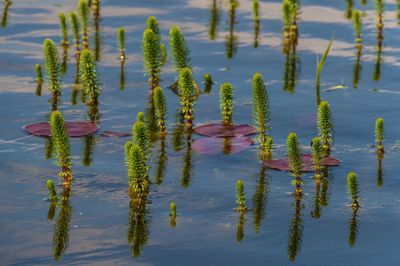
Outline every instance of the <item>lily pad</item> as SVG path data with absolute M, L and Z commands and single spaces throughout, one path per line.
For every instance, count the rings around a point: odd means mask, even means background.
M 130 133 L 122 132 L 105 131 L 103 131 L 100 135 L 100 136 L 105 137 L 127 137 L 132 135 Z
M 81 121 L 83 122 L 65 122 L 65 124 L 69 137 L 81 137 L 90 135 L 96 132 L 97 130 L 97 126 L 93 123 L 89 122 L 85 122 Z M 35 136 L 46 137 L 50 137 L 51 135 L 50 125 L 49 122 L 44 122 L 40 123 L 37 123 L 25 126 L 24 128 L 28 133 L 33 135 Z
M 211 137 L 228 137 L 245 136 L 254 134 L 258 131 L 253 126 L 247 125 L 226 125 L 214 123 L 212 124 L 208 124 L 199 126 L 195 128 L 194 129 L 194 130 L 197 134 L 206 136 Z
M 263 165 L 269 168 L 284 171 L 290 171 L 289 167 L 288 160 L 287 158 L 283 158 L 279 159 L 274 159 L 266 161 L 264 161 Z M 314 171 L 312 161 L 312 155 L 308 154 L 303 154 L 301 155 L 302 165 L 302 171 L 305 172 L 312 172 Z M 336 166 L 340 165 L 340 161 L 338 159 L 331 157 L 327 157 L 321 160 L 321 165 L 326 166 Z
M 249 137 L 237 136 L 239 137 L 222 138 L 212 137 L 208 137 L 195 140 L 192 144 L 192 149 L 196 152 L 201 154 L 216 155 L 220 153 L 229 154 L 233 155 L 245 150 L 249 148 L 253 144 L 253 140 Z

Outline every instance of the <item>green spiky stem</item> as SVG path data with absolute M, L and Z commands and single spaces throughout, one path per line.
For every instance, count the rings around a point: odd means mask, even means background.
M 159 36 L 155 33 L 154 33 L 152 29 L 148 28 L 144 31 L 143 35 L 142 48 L 143 46 L 144 63 L 145 67 L 149 75 L 149 84 L 152 91 L 159 85 L 159 76 L 161 64 L 161 59 L 160 40 Z
M 91 51 L 85 48 L 82 53 L 80 63 L 80 77 L 82 84 L 84 90 L 89 97 L 87 103 L 90 105 L 98 105 L 98 98 L 101 92 L 98 82 L 98 75 L 97 73 L 95 59 Z
M 61 46 L 63 46 L 64 48 L 68 48 L 69 44 L 68 37 L 68 33 L 66 23 L 66 18 L 64 13 L 60 13 L 59 16 L 60 22 L 60 26 L 62 37 L 63 41 L 62 39 Z
M 36 78 L 37 76 L 36 80 L 37 84 L 42 85 L 43 81 L 43 76 L 41 66 L 40 64 L 36 64 L 35 66 Z
M 119 27 L 117 32 L 118 38 L 118 43 L 120 55 L 119 57 L 120 59 L 121 65 L 124 65 L 125 63 L 125 30 L 122 26 L 120 29 Z
M 147 161 L 148 152 L 149 153 L 150 151 L 150 134 L 148 130 L 147 126 L 145 122 L 144 115 L 141 111 L 137 115 L 137 119 L 135 123 L 132 127 L 131 133 L 133 142 L 143 151 Z
M 45 65 L 47 77 L 49 81 L 49 90 L 55 95 L 60 95 L 61 93 L 60 85 L 59 80 L 60 72 L 60 68 L 57 48 L 55 44 L 52 40 L 48 39 L 46 39 L 43 44 L 44 53 L 45 59 Z
M 64 123 L 64 119 L 60 111 L 53 111 L 50 116 L 50 122 L 51 134 L 55 148 L 55 152 L 57 156 L 59 166 L 62 168 L 59 174 L 64 180 L 63 184 L 65 188 L 69 188 L 72 180 L 71 162 L 70 155 L 70 148 L 68 134 Z
M 244 185 L 242 180 L 238 180 L 236 184 L 236 200 L 237 206 L 236 210 L 240 212 L 246 212 L 247 210 L 247 209 L 245 201 Z
M 347 187 L 348 193 L 351 198 L 352 201 L 351 206 L 354 209 L 358 209 L 359 205 L 358 199 L 359 197 L 359 193 L 358 186 L 357 177 L 356 173 L 352 172 L 350 172 L 347 177 Z
M 82 30 L 83 38 L 83 49 L 89 49 L 89 45 L 88 26 L 88 20 L 89 12 L 87 2 L 84 0 L 80 0 L 79 4 L 79 11 L 81 19 Z
M 52 202 L 56 202 L 58 199 L 57 194 L 53 180 L 50 179 L 46 181 L 48 182 L 46 183 L 49 194 L 49 200 Z
M 181 69 L 179 79 L 179 85 L 181 92 L 181 97 L 182 115 L 183 113 L 185 120 L 186 118 L 186 128 L 191 129 L 193 125 L 194 113 L 193 115 L 194 103 L 195 105 L 194 100 L 196 97 L 196 91 L 194 81 L 192 77 L 192 73 L 190 69 L 186 67 Z
M 220 100 L 219 100 L 221 115 L 223 125 L 231 125 L 233 122 L 232 116 L 233 114 L 234 103 L 233 92 L 233 88 L 231 84 L 229 83 L 225 83 L 221 85 L 220 92 Z
M 288 135 L 287 140 L 287 154 L 289 165 L 290 170 L 291 174 L 296 178 L 292 181 L 292 183 L 295 187 L 295 194 L 296 198 L 302 196 L 302 190 L 301 186 L 303 182 L 302 181 L 301 176 L 302 172 L 302 163 L 301 158 L 302 150 L 300 145 L 296 134 L 292 132 Z
M 157 121 L 159 127 L 159 131 L 160 137 L 165 138 L 167 132 L 166 127 L 166 118 L 165 120 L 166 114 L 166 99 L 163 91 L 161 87 L 157 87 L 154 91 L 153 100 L 155 109 L 155 113 Z

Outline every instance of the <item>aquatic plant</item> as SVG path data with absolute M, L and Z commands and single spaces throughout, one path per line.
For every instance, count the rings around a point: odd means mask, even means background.
M 352 214 L 352 216 L 348 223 L 349 223 L 349 228 L 348 243 L 350 247 L 354 246 L 356 242 L 358 233 L 359 226 L 358 221 L 358 217 L 357 213 L 358 209 L 353 209 Z
M 345 16 L 347 19 L 351 19 L 352 18 L 353 10 L 353 0 L 346 0 L 346 12 Z
M 163 91 L 161 87 L 156 87 L 154 91 L 153 99 L 154 103 L 155 110 L 155 114 L 157 121 L 158 126 L 159 128 L 159 132 L 161 137 L 165 137 L 166 133 L 167 133 L 166 126 L 166 117 L 167 113 L 166 108 L 166 99 Z
M 64 122 L 64 118 L 60 111 L 53 111 L 50 116 L 50 124 L 52 140 L 54 145 L 54 149 L 58 163 L 61 168 L 61 172 L 59 174 L 64 180 L 63 185 L 68 188 L 72 179 L 72 175 L 71 166 L 72 165 L 70 155 L 70 147 L 68 135 Z
M 82 30 L 83 49 L 88 49 L 89 47 L 88 25 L 89 13 L 89 8 L 87 4 L 86 0 L 80 0 L 78 4 L 78 8 L 81 22 Z
M 210 8 L 210 12 L 209 25 L 208 35 L 210 40 L 215 40 L 217 36 L 217 28 L 219 21 L 220 16 L 220 12 L 218 8 L 218 5 L 217 0 L 213 0 L 212 4 Z
M 298 33 L 298 29 L 297 22 L 298 12 L 300 4 L 297 0 L 282 0 L 282 10 L 283 18 L 282 16 L 283 26 L 283 38 L 284 36 L 283 45 L 283 50 L 285 54 L 289 53 L 291 47 L 297 45 Z
M 383 185 L 383 171 L 382 162 L 382 158 L 379 158 L 378 156 L 378 161 L 377 178 L 377 186 L 380 187 Z
M 68 47 L 69 46 L 68 35 L 66 20 L 65 14 L 63 13 L 61 13 L 59 14 L 60 26 L 62 38 L 61 46 L 66 47 Z
M 239 243 L 240 242 L 243 240 L 244 236 L 245 222 L 246 222 L 245 217 L 246 212 L 244 211 L 240 211 L 239 214 L 238 222 L 237 226 L 236 239 Z
M 271 116 L 269 98 L 264 81 L 260 73 L 254 73 L 252 83 L 253 107 L 253 119 L 258 132 L 259 132 L 259 136 L 258 140 L 260 144 L 260 158 L 263 160 L 269 160 L 272 156 L 272 138 L 267 136 L 267 132 L 270 128 L 269 124 L 271 120 Z
M 375 123 L 375 142 L 376 140 L 378 158 L 383 158 L 384 150 L 383 142 L 384 138 L 384 122 L 383 118 L 377 118 L 376 122 Z
M 244 189 L 244 185 L 242 180 L 238 180 L 236 183 L 236 201 L 237 205 L 236 210 L 240 212 L 245 212 L 247 211 L 245 195 Z
M 89 97 L 88 104 L 93 105 L 98 105 L 98 98 L 101 92 L 99 84 L 99 80 L 97 72 L 96 67 L 95 59 L 91 51 L 85 48 L 82 52 L 80 60 L 80 78 L 82 83 L 83 89 Z
M 317 105 L 319 105 L 321 101 L 320 96 L 320 79 L 322 70 L 324 66 L 330 50 L 333 43 L 333 37 L 332 37 L 322 57 L 319 61 L 317 66 L 316 75 L 316 85 L 317 101 Z
M 165 44 L 161 43 L 163 44 L 160 44 L 161 56 L 161 66 L 164 66 L 167 61 L 167 50 Z
M 333 142 L 333 125 L 332 116 L 329 103 L 327 101 L 323 101 L 319 104 L 318 109 L 317 119 L 318 133 L 322 143 L 323 157 L 327 157 L 330 156 L 331 146 Z
M 145 69 L 147 70 L 149 77 L 149 81 L 150 87 L 153 91 L 159 84 L 159 78 L 161 63 L 160 39 L 158 35 L 151 30 L 151 29 L 147 28 L 143 34 L 142 49 L 143 47 L 144 63 Z
M 58 199 L 57 194 L 53 180 L 49 179 L 50 180 L 47 180 L 46 184 L 49 194 L 49 200 L 52 202 L 56 202 Z
M 356 9 L 356 10 L 353 11 L 352 16 L 353 26 L 356 37 L 357 49 L 360 50 L 362 49 L 362 16 L 360 11 Z
M 123 27 L 119 27 L 117 31 L 118 40 L 118 44 L 120 56 L 120 60 L 121 64 L 124 64 L 125 62 L 125 29 Z
M 59 214 L 54 228 L 53 243 L 53 256 L 56 261 L 60 259 L 65 252 L 69 245 L 69 232 L 70 224 L 72 216 L 72 207 L 70 203 L 69 196 L 69 189 L 67 193 L 68 194 L 64 194 L 63 199 L 61 203 Z
M 169 36 L 169 42 L 170 50 L 174 60 L 175 67 L 178 73 L 180 73 L 183 68 L 187 68 L 191 69 L 191 61 L 190 52 L 183 34 L 178 26 L 173 26 L 170 31 Z
M 206 73 L 203 77 L 204 81 L 203 80 L 204 88 L 204 93 L 209 94 L 211 92 L 212 86 L 214 83 L 210 74 Z
M 36 77 L 36 81 L 38 85 L 41 85 L 43 82 L 43 76 L 41 66 L 40 64 L 36 64 L 35 67 Z
M 220 96 L 219 103 L 221 114 L 222 123 L 225 125 L 231 125 L 233 122 L 232 118 L 234 106 L 233 89 L 232 84 L 228 83 L 223 83 L 220 88 Z
M 190 68 L 186 67 L 181 69 L 179 76 L 179 83 L 181 98 L 180 97 L 181 106 L 181 110 L 183 115 L 186 120 L 186 124 L 187 128 L 191 129 L 193 125 L 194 115 L 194 109 L 196 94 L 195 84 L 192 75 Z
M 353 209 L 357 209 L 359 206 L 359 201 L 358 203 L 359 195 L 359 191 L 357 179 L 357 176 L 355 172 L 350 172 L 347 177 L 347 189 L 349 196 L 351 200 L 352 201 L 351 206 Z
M 302 195 L 302 190 L 301 186 L 303 182 L 301 178 L 302 172 L 302 163 L 301 158 L 302 150 L 300 145 L 296 134 L 292 132 L 288 135 L 287 140 L 287 155 L 291 174 L 295 179 L 291 182 L 295 187 L 295 192 L 296 198 L 300 198 Z
M 225 53 L 227 58 L 230 59 L 236 54 L 237 48 L 237 41 L 238 37 L 234 34 L 234 26 L 236 23 L 236 10 L 239 6 L 239 2 L 236 0 L 229 0 L 227 1 L 228 5 L 229 27 L 229 33 L 227 37 L 226 35 L 225 42 L 226 51 Z
M 397 4 L 397 15 L 396 16 L 398 21 L 397 24 L 400 25 L 400 0 L 396 0 Z
M 261 167 L 261 169 L 258 175 L 257 176 L 258 180 L 256 185 L 255 187 L 255 191 L 252 199 L 253 203 L 253 222 L 256 234 L 257 233 L 259 233 L 261 225 L 266 215 L 267 194 L 268 190 L 268 182 L 267 178 L 266 169 L 265 167 Z
M 377 31 L 377 37 L 378 41 L 382 41 L 383 39 L 383 26 L 384 28 L 383 19 L 383 14 L 384 4 L 383 0 L 375 0 L 375 7 L 377 14 L 377 25 L 376 23 Z
M 146 162 L 146 156 L 144 150 L 139 146 L 131 141 L 127 141 L 125 145 L 125 160 L 127 167 L 128 171 L 129 185 L 129 193 L 131 197 L 136 203 L 140 204 L 146 201 L 146 197 L 149 191 L 149 183 L 148 176 L 149 168 Z
M 321 162 L 323 154 L 322 147 L 321 139 L 319 137 L 315 137 L 312 141 L 312 155 L 313 169 L 314 169 L 316 173 L 315 172 L 314 178 L 318 179 L 321 178 L 321 172 L 320 174 L 321 168 Z
M 129 212 L 128 221 L 129 227 L 127 233 L 127 237 L 128 243 L 132 244 L 131 249 L 131 253 L 133 257 L 139 257 L 144 247 L 148 240 L 150 231 L 149 229 L 150 217 L 149 212 L 147 208 L 145 203 L 138 204 L 132 200 L 129 205 Z
M 98 61 L 100 60 L 100 39 L 101 41 L 100 34 L 100 0 L 93 0 L 92 6 L 92 10 L 94 26 L 95 30 L 94 35 L 94 52 L 95 60 Z
M 71 28 L 73 33 L 75 44 L 75 54 L 77 65 L 77 73 L 79 73 L 80 51 L 81 49 L 80 46 L 81 46 L 80 41 L 81 43 L 80 36 L 80 27 L 79 20 L 77 15 L 73 10 L 70 14 L 70 16 Z
M 12 1 L 10 0 L 4 0 L 4 7 L 2 19 L 1 24 L 3 28 L 7 26 L 7 22 L 8 16 L 9 7 L 12 5 Z
M 45 60 L 45 64 L 47 79 L 49 83 L 49 90 L 54 94 L 52 95 L 58 96 L 61 94 L 61 90 L 59 81 L 60 73 L 60 68 L 57 48 L 54 42 L 50 39 L 46 39 L 43 44 L 44 54 Z
M 173 227 L 177 226 L 176 225 L 176 205 L 174 201 L 173 200 L 170 204 L 170 217 L 171 217 L 170 221 L 170 225 Z
M 145 157 L 147 161 L 147 156 L 150 151 L 150 135 L 146 124 L 144 115 L 142 112 L 138 112 L 136 121 L 132 127 L 131 133 L 133 142 L 142 150 L 145 156 Z
M 260 25 L 260 14 L 259 8 L 260 10 L 260 5 L 259 0 L 253 0 L 252 5 L 253 16 L 254 30 L 254 43 L 253 45 L 256 49 L 258 46 L 259 39 Z
M 296 257 L 299 252 L 301 248 L 302 243 L 303 229 L 304 229 L 302 215 L 300 210 L 304 207 L 301 203 L 301 199 L 296 199 L 295 208 L 295 213 L 290 225 L 289 233 L 287 251 L 288 257 L 290 261 L 295 261 Z

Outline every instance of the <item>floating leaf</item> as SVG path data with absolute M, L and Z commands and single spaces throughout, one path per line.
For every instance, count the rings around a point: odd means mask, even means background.
M 245 136 L 254 134 L 258 131 L 253 127 L 249 125 L 228 125 L 218 124 L 214 123 L 216 124 L 208 124 L 199 126 L 194 129 L 195 133 L 211 137 L 228 137 Z
M 96 132 L 98 128 L 97 127 L 94 123 L 89 122 L 85 122 L 81 121 L 83 122 L 65 122 L 65 124 L 67 131 L 69 137 L 81 137 L 90 135 Z M 49 137 L 51 136 L 50 129 L 50 124 L 47 122 L 44 122 L 40 123 L 35 123 L 24 127 L 24 130 L 31 134 L 35 136 L 45 137 Z
M 253 140 L 249 137 L 237 136 L 239 137 L 222 138 L 212 137 L 208 137 L 195 140 L 192 144 L 191 148 L 196 152 L 202 154 L 215 155 L 221 153 L 234 155 L 249 148 L 253 144 Z
M 282 158 L 280 159 L 276 159 L 265 161 L 264 162 L 264 166 L 268 167 L 269 168 L 284 171 L 289 171 L 289 167 L 287 158 Z M 312 155 L 310 154 L 303 154 L 301 155 L 302 165 L 302 171 L 305 172 L 313 172 Z M 338 159 L 331 157 L 326 157 L 321 160 L 321 165 L 324 166 L 336 166 L 340 165 L 340 161 Z

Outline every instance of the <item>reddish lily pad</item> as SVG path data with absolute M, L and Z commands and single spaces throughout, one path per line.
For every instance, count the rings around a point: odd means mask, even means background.
M 97 130 L 97 126 L 93 123 L 89 122 L 85 122 L 81 121 L 83 122 L 65 122 L 65 125 L 69 136 L 72 137 L 81 137 L 90 135 L 96 132 Z M 33 135 L 35 136 L 46 137 L 50 137 L 51 135 L 50 125 L 49 122 L 44 122 L 40 123 L 37 123 L 25 126 L 24 128 L 28 133 Z
M 197 134 L 206 136 L 211 137 L 228 137 L 245 136 L 254 134 L 258 131 L 253 126 L 247 125 L 226 125 L 214 123 L 212 124 L 208 124 L 199 126 L 195 128 L 194 129 L 194 130 Z
M 208 137 L 195 140 L 192 144 L 192 149 L 198 153 L 202 154 L 215 155 L 221 153 L 234 155 L 249 148 L 253 144 L 253 140 L 249 137 L 237 136 L 239 137 L 222 138 L 212 137 Z
M 269 167 L 267 168 L 275 169 L 283 171 L 290 171 L 289 167 L 288 160 L 287 158 L 282 158 L 280 159 L 274 159 L 266 161 L 264 161 L 264 166 Z M 302 162 L 302 171 L 307 172 L 313 172 L 312 156 L 309 154 L 302 154 L 301 158 Z M 340 165 L 340 161 L 338 159 L 331 157 L 327 157 L 321 160 L 321 165 L 326 166 L 336 166 Z
M 132 135 L 130 133 L 122 132 L 105 131 L 103 131 L 100 135 L 103 137 L 127 137 Z

